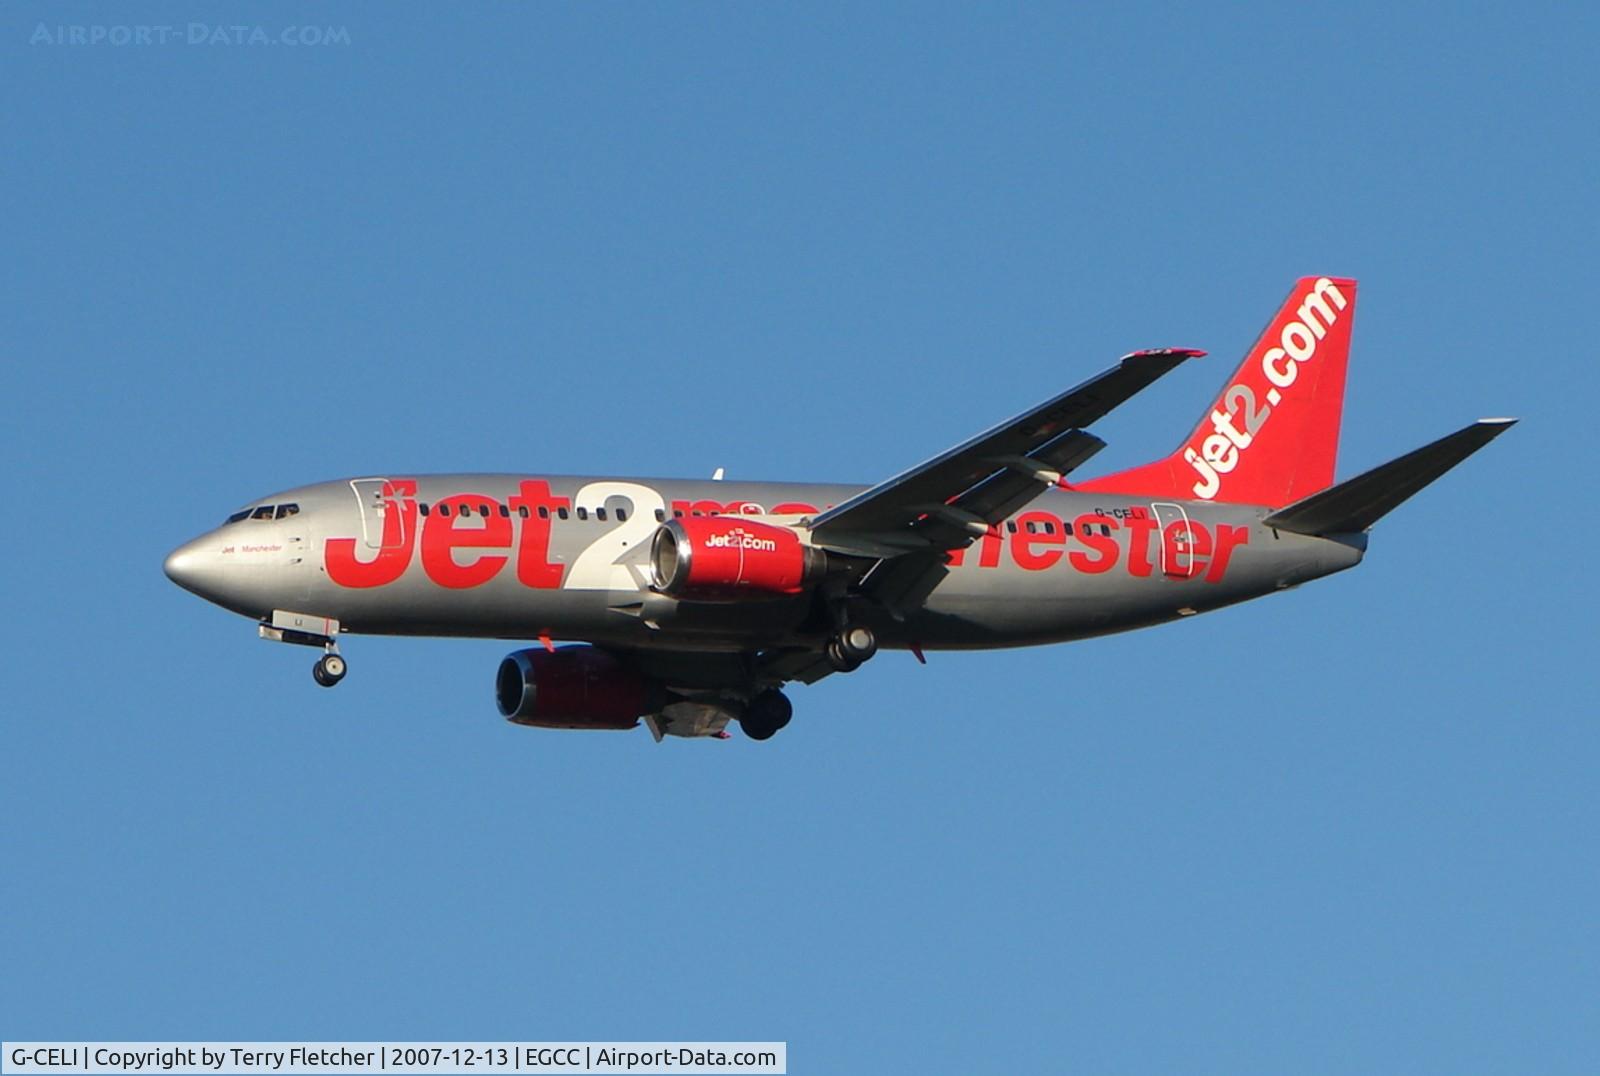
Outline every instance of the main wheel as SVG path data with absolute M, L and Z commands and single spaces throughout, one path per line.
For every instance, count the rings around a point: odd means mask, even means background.
M 313 678 L 320 685 L 326 687 L 335 686 L 345 676 L 347 669 L 346 661 L 339 655 L 334 653 L 327 653 L 313 665 Z
M 835 638 L 828 641 L 825 647 L 825 654 L 830 664 L 836 672 L 848 673 L 859 667 L 861 662 L 851 657 L 844 651 L 839 639 Z
M 741 727 L 747 736 L 758 741 L 769 739 L 789 723 L 793 713 L 792 703 L 780 690 L 772 689 L 760 693 L 751 700 L 740 719 Z
M 793 704 L 782 691 L 777 689 L 771 689 L 758 695 L 753 701 L 760 704 L 767 714 L 769 722 L 774 725 L 775 730 L 781 730 L 789 724 L 793 715 Z
M 775 735 L 778 729 L 769 725 L 759 724 L 746 717 L 740 719 L 741 727 L 748 738 L 759 741 L 765 741 Z
M 847 628 L 838 636 L 839 648 L 841 652 L 859 664 L 871 658 L 876 653 L 877 643 L 874 633 L 867 627 L 858 625 Z

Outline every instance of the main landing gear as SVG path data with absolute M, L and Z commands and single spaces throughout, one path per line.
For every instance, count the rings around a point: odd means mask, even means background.
M 874 633 L 865 626 L 856 625 L 843 627 L 825 646 L 825 652 L 829 662 L 837 672 L 852 672 L 876 653 L 877 643 Z
M 739 717 L 741 727 L 747 736 L 758 741 L 769 739 L 788 724 L 793 714 L 792 704 L 780 689 L 767 689 L 754 696 Z M 875 655 L 878 646 L 875 634 L 864 625 L 842 625 L 824 646 L 825 657 L 836 672 L 850 672 Z
M 769 739 L 789 723 L 793 714 L 793 705 L 781 690 L 774 688 L 761 691 L 750 700 L 739 717 L 741 728 L 749 738 L 760 741 Z M 865 626 L 842 625 L 823 647 L 830 665 L 838 672 L 852 672 L 877 652 L 877 641 L 873 632 Z
M 782 691 L 775 689 L 768 689 L 756 695 L 747 705 L 739 720 L 742 729 L 747 736 L 757 741 L 769 739 L 788 724 L 793 714 L 792 703 Z
M 347 663 L 330 642 L 328 651 L 313 665 L 312 674 L 317 684 L 324 687 L 333 687 L 343 679 L 347 671 Z

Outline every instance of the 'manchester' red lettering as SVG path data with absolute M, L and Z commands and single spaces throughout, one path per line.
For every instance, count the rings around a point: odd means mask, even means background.
M 420 521 L 416 479 L 386 480 L 382 489 L 382 535 L 377 550 L 367 549 L 354 537 L 330 538 L 325 544 L 325 566 L 330 579 L 341 587 L 360 588 L 381 587 L 404 576 L 420 547 L 422 571 L 437 585 L 457 590 L 482 586 L 502 572 L 515 545 L 516 577 L 524 587 L 553 590 L 563 584 L 565 566 L 549 557 L 553 516 L 572 505 L 569 498 L 553 495 L 546 480 L 524 480 L 506 504 L 508 515 L 500 515 L 500 503 L 487 494 L 464 492 L 441 498 Z M 1086 512 L 1068 523 L 1049 511 L 1032 510 L 1018 516 L 1009 535 L 994 527 L 978 541 L 978 569 L 998 568 L 1004 551 L 1020 569 L 1042 572 L 1063 565 L 1083 574 L 1105 574 L 1121 562 L 1130 576 L 1148 577 L 1158 568 L 1169 578 L 1202 578 L 1210 584 L 1222 581 L 1235 548 L 1249 543 L 1249 527 L 1219 523 L 1209 527 L 1191 518 L 1161 527 L 1157 520 L 1137 509 L 1122 518 Z M 750 515 L 758 509 L 752 502 L 673 501 L 674 514 L 686 517 Z M 814 506 L 795 503 L 776 506 L 774 514 L 816 513 Z M 960 568 L 968 552 L 964 548 L 947 552 L 947 563 Z
M 1078 517 L 1074 525 L 1074 533 L 1092 550 L 1093 557 L 1075 549 L 1069 555 L 1069 560 L 1073 568 L 1086 573 L 1101 573 L 1109 570 L 1116 564 L 1120 551 L 1117 541 L 1109 535 L 1101 532 L 1100 528 L 1119 529 L 1119 523 L 1114 519 L 1086 514 Z
M 1071 569 L 1089 575 L 1111 571 L 1122 560 L 1123 548 L 1115 531 L 1128 532 L 1125 571 L 1136 577 L 1149 577 L 1159 563 L 1164 575 L 1176 578 L 1203 577 L 1206 582 L 1217 583 L 1223 578 L 1235 547 L 1249 543 L 1249 527 L 1216 524 L 1214 532 L 1196 520 L 1177 521 L 1158 531 L 1158 522 L 1148 515 L 1133 515 L 1122 519 L 1094 514 L 1079 515 L 1070 525 L 1050 512 L 1030 511 L 1015 518 L 1016 531 L 1010 534 L 1009 550 L 1012 561 L 1026 571 L 1042 571 L 1056 567 L 1064 558 Z M 998 568 L 1006 542 L 993 531 L 979 540 L 979 569 Z M 956 568 L 964 565 L 967 548 L 948 551 L 947 563 Z M 1159 561 L 1153 559 L 1151 537 L 1159 533 Z
M 1065 552 L 1060 548 L 1049 548 L 1066 546 L 1066 538 L 1061 521 L 1052 514 L 1038 511 L 1025 513 L 1016 519 L 1017 532 L 1012 535 L 1012 560 L 1026 570 L 1044 570 L 1053 566 L 1063 558 Z M 1047 547 L 1041 552 L 1035 549 L 1035 545 Z

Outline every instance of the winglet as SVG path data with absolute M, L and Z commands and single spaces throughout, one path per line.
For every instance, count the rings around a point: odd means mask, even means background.
M 1161 356 L 1173 356 L 1185 359 L 1205 357 L 1208 353 L 1202 349 L 1182 348 L 1161 348 L 1159 349 L 1147 349 L 1133 352 L 1123 358 L 1128 359 Z
M 1392 461 L 1287 506 L 1264 519 L 1266 525 L 1291 532 L 1315 536 L 1365 531 L 1388 513 L 1515 424 L 1515 418 L 1486 418 Z

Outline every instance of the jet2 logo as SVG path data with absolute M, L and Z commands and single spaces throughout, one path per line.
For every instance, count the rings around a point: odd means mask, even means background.
M 776 552 L 777 544 L 773 539 L 760 538 L 740 528 L 725 535 L 712 534 L 706 538 L 706 547 L 711 548 L 736 548 L 766 552 Z
M 1220 492 L 1225 476 L 1235 470 L 1298 378 L 1300 365 L 1315 359 L 1318 347 L 1349 302 L 1329 278 L 1320 278 L 1295 311 L 1284 314 L 1282 323 L 1269 326 L 1260 343 L 1273 344 L 1260 353 L 1259 364 L 1254 370 L 1246 363 L 1245 379 L 1228 387 L 1210 417 L 1212 433 L 1202 428 L 1191 438 L 1201 443 L 1184 448 L 1183 456 L 1200 478 L 1192 486 L 1196 498 L 1211 500 Z M 1249 384 L 1256 369 L 1266 384 Z M 1257 387 L 1265 387 L 1264 402 L 1258 400 Z

